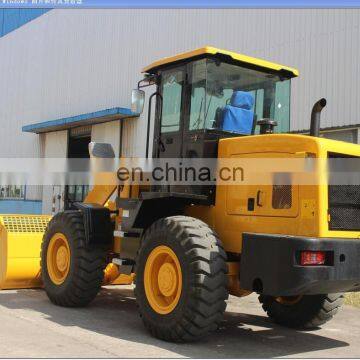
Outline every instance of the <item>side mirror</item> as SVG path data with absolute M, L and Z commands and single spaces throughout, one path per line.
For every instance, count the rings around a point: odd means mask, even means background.
M 102 143 L 90 142 L 89 145 L 89 150 L 90 158 L 115 158 L 115 154 L 112 145 L 107 143 Z
M 132 112 L 139 114 L 140 114 L 143 112 L 145 100 L 145 92 L 142 90 L 136 89 L 132 90 L 131 108 Z

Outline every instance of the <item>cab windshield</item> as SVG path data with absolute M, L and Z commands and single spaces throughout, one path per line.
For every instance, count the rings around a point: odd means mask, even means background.
M 190 79 L 191 87 L 189 130 L 215 129 L 238 132 L 249 133 L 248 127 L 252 127 L 253 119 L 258 120 L 266 117 L 277 121 L 278 125 L 275 129 L 276 132 L 288 132 L 290 119 L 290 79 L 282 80 L 278 75 L 245 68 L 213 59 L 203 59 L 193 63 Z M 236 129 L 236 125 L 231 125 L 242 115 L 248 124 L 245 130 Z

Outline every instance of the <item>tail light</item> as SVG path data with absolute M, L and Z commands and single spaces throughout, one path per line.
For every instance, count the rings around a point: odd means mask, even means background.
M 324 265 L 326 260 L 326 252 L 322 251 L 302 251 L 301 254 L 300 260 L 300 264 L 303 266 L 309 266 Z

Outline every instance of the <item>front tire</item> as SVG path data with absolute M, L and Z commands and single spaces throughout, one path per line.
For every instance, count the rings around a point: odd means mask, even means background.
M 187 216 L 173 216 L 158 220 L 145 232 L 136 262 L 136 284 L 135 293 L 140 313 L 145 326 L 153 336 L 168 341 L 180 342 L 196 340 L 212 331 L 217 329 L 222 320 L 226 305 L 225 301 L 228 297 L 227 286 L 227 274 L 226 255 L 219 240 L 214 232 L 202 221 Z
M 95 297 L 100 289 L 103 279 L 107 252 L 105 248 L 98 246 L 86 246 L 85 232 L 82 213 L 78 211 L 66 211 L 56 214 L 50 221 L 44 235 L 41 250 L 41 268 L 42 278 L 45 290 L 50 300 L 56 305 L 68 307 L 79 307 L 88 305 Z
M 343 302 L 343 294 L 326 294 L 322 295 L 307 295 L 295 297 L 275 297 L 264 295 L 259 295 L 259 300 L 264 310 L 275 322 L 285 326 L 291 327 L 308 329 L 317 328 L 333 318 L 333 317 L 338 311 Z

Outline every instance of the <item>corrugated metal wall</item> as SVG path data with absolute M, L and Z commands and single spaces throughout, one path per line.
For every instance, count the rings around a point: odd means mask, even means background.
M 164 9 L 134 10 L 52 10 L 0 39 L 0 111 L 1 133 L 0 152 L 2 156 L 27 156 L 40 154 L 40 141 L 37 135 L 21 133 L 21 125 L 74 115 L 117 106 L 130 106 L 130 92 L 140 78 L 140 69 L 156 59 L 208 44 L 264 58 L 299 68 L 301 77 L 293 81 L 291 120 L 291 130 L 308 129 L 311 107 L 314 101 L 323 96 L 328 99 L 328 106 L 324 112 L 322 126 L 327 127 L 342 126 L 360 123 L 358 93 L 360 72 L 358 59 L 360 51 L 359 32 L 360 10 L 304 10 L 241 10 L 168 10 Z M 146 115 L 139 119 L 125 120 L 123 149 L 125 155 L 143 155 L 145 142 Z

